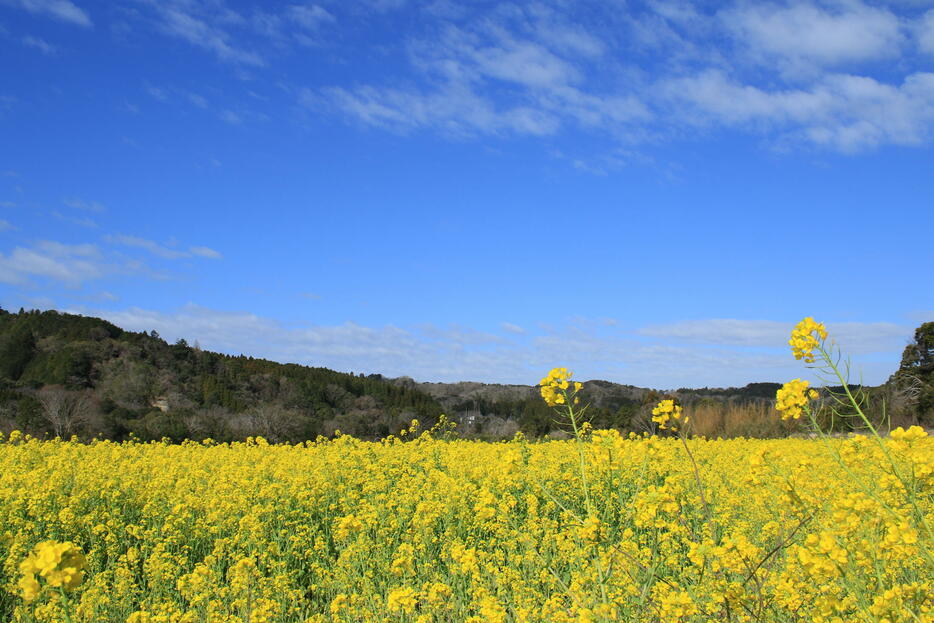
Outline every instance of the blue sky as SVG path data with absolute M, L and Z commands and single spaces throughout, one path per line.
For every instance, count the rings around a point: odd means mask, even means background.
M 567 365 L 579 376 L 664 388 L 733 385 L 806 375 L 783 346 L 793 323 L 808 314 L 825 321 L 867 382 L 882 382 L 894 369 L 915 325 L 934 318 L 934 152 L 934 2 L 467 2 L 386 0 L 306 3 L 209 0 L 0 0 L 0 303 L 6 308 L 52 308 L 106 317 L 121 326 L 199 342 L 204 348 L 418 380 L 534 383 L 553 365 Z

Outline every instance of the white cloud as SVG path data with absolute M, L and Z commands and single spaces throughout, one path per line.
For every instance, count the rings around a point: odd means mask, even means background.
M 38 14 L 85 27 L 91 27 L 92 23 L 87 13 L 68 0 L 0 0 L 0 3 L 20 8 L 35 14 Z
M 311 4 L 305 4 L 303 5 L 293 5 L 288 7 L 285 11 L 285 16 L 290 20 L 304 29 L 312 31 L 316 30 L 325 23 L 334 22 L 334 17 L 330 13 L 320 6 Z
M 215 250 L 208 247 L 202 246 L 193 246 L 189 248 L 189 253 L 197 256 L 204 257 L 210 259 L 222 259 L 222 254 Z
M 614 328 L 569 326 L 535 335 L 515 334 L 509 339 L 464 327 L 369 327 L 351 323 L 291 328 L 251 313 L 219 311 L 191 304 L 173 312 L 161 312 L 132 308 L 122 311 L 93 312 L 130 330 L 157 330 L 166 340 L 198 340 L 206 349 L 342 370 L 398 376 L 410 376 L 421 381 L 475 381 L 533 384 L 550 368 L 559 365 L 571 368 L 579 379 L 601 379 L 642 386 L 668 388 L 712 386 L 738 386 L 757 381 L 781 381 L 810 374 L 784 348 L 773 352 L 740 348 L 726 342 L 740 333 L 742 345 L 762 339 L 780 339 L 775 329 L 780 324 L 784 341 L 790 324 L 735 320 L 711 321 L 705 334 L 701 322 L 690 328 L 678 327 L 669 332 L 678 335 L 676 345 L 645 335 L 628 335 Z M 847 352 L 878 352 L 884 354 L 853 368 L 855 373 L 862 372 L 869 383 L 882 382 L 896 368 L 903 341 L 895 345 L 896 334 L 910 330 L 885 323 L 839 323 L 827 325 L 833 335 L 839 338 Z M 685 339 L 685 334 L 708 342 Z
M 541 44 L 533 41 L 516 38 L 502 28 L 492 28 L 482 34 L 470 33 L 451 27 L 439 46 L 433 42 L 417 45 L 415 51 L 420 57 L 415 62 L 433 65 L 435 70 L 452 77 L 482 76 L 531 88 L 546 88 L 565 85 L 579 81 L 581 77 L 579 70 Z
M 67 245 L 51 241 L 42 241 L 33 248 L 17 247 L 7 255 L 0 253 L 0 282 L 15 285 L 22 285 L 28 283 L 30 278 L 35 277 L 45 278 L 63 283 L 70 287 L 76 287 L 87 281 L 101 278 L 108 270 L 97 247 L 91 244 Z
M 233 37 L 223 28 L 184 10 L 187 3 L 153 2 L 153 6 L 159 13 L 161 30 L 167 34 L 183 40 L 190 44 L 211 52 L 222 61 L 253 67 L 263 66 L 265 62 L 261 56 L 255 52 L 242 49 L 232 43 Z M 228 11 L 223 15 L 232 20 L 240 17 Z
M 13 230 L 18 229 L 9 222 L 5 220 L 0 219 L 0 232 Z
M 505 331 L 515 334 L 519 335 L 523 335 L 527 333 L 525 329 L 518 325 L 508 322 L 501 322 L 501 328 Z
M 462 346 L 476 346 L 492 344 L 503 344 L 507 341 L 500 336 L 468 327 L 452 324 L 447 327 L 441 327 L 431 324 L 423 324 L 418 327 L 421 335 L 432 340 L 458 344 Z
M 214 249 L 204 246 L 190 246 L 187 251 L 182 250 L 163 245 L 153 241 L 136 236 L 118 234 L 120 235 L 109 235 L 105 237 L 106 241 L 116 244 L 144 249 L 152 254 L 162 258 L 171 260 L 195 256 L 211 259 L 222 259 L 222 254 Z
M 166 247 L 155 242 L 140 237 L 120 234 L 121 235 L 109 235 L 105 238 L 110 242 L 143 249 L 159 257 L 166 259 L 176 259 L 186 257 L 190 254 L 183 251 Z
M 648 119 L 652 114 L 644 103 L 633 94 L 593 93 L 580 87 L 585 75 L 574 62 L 562 57 L 544 42 L 533 40 L 530 36 L 543 36 L 539 32 L 524 38 L 510 32 L 503 25 L 488 23 L 474 32 L 449 26 L 439 40 L 419 41 L 410 46 L 412 65 L 424 78 L 427 85 L 332 87 L 314 91 L 307 89 L 301 93 L 302 103 L 311 108 L 330 107 L 362 123 L 398 131 L 430 129 L 454 136 L 469 136 L 478 134 L 547 136 L 556 134 L 568 123 L 611 129 L 635 121 Z M 562 46 L 552 46 L 590 57 L 600 52 L 595 45 L 586 45 L 583 35 L 568 27 Z M 576 45 L 568 42 L 579 34 Z M 549 33 L 558 27 L 551 23 Z
M 918 44 L 921 50 L 927 54 L 934 55 L 934 10 L 929 10 L 918 23 L 917 32 Z
M 159 101 L 164 102 L 168 101 L 168 94 L 165 89 L 149 85 L 145 89 L 150 96 Z
M 249 14 L 239 13 L 228 6 L 224 0 L 201 2 L 194 0 L 141 0 L 155 12 L 157 28 L 162 32 L 211 53 L 220 60 L 242 67 L 257 68 L 267 66 L 267 54 L 256 49 L 273 47 L 280 52 L 296 45 L 316 45 L 323 26 L 335 20 L 334 16 L 321 6 L 307 3 L 290 4 L 275 12 L 254 9 Z
M 203 109 L 208 107 L 208 102 L 206 98 L 198 94 L 194 93 L 188 93 L 187 96 L 190 102 L 196 106 Z
M 407 131 L 417 129 L 435 129 L 447 134 L 459 136 L 469 135 L 510 133 L 542 136 L 555 133 L 559 124 L 558 120 L 548 113 L 524 107 L 499 108 L 489 99 L 482 97 L 463 84 L 446 84 L 434 91 L 404 90 L 392 87 L 361 87 L 351 90 L 338 87 L 328 88 L 316 93 L 307 89 L 302 92 L 301 101 L 307 107 L 314 109 L 329 106 L 368 125 L 382 127 L 397 131 Z
M 73 208 L 98 213 L 106 212 L 106 207 L 101 203 L 94 201 L 86 201 L 75 198 L 70 198 L 63 201 L 64 205 Z
M 725 28 L 755 55 L 765 61 L 776 60 L 796 65 L 809 64 L 835 65 L 843 63 L 883 59 L 898 56 L 903 38 L 898 18 L 888 10 L 870 7 L 857 2 L 841 3 L 834 11 L 805 2 L 797 2 L 785 6 L 769 3 L 752 3 L 725 10 L 720 15 Z
M 456 138 L 482 135 L 550 137 L 571 129 L 587 130 L 615 139 L 619 150 L 632 152 L 633 144 L 684 136 L 701 128 L 719 131 L 730 129 L 764 137 L 766 144 L 783 150 L 805 147 L 852 154 L 885 145 L 921 146 L 934 140 L 934 76 L 906 55 L 908 34 L 914 33 L 921 49 L 934 53 L 934 10 L 918 18 L 890 7 L 853 0 L 818 2 L 796 0 L 789 2 L 735 2 L 715 4 L 658 1 L 590 16 L 587 29 L 582 28 L 580 17 L 560 4 L 498 5 L 492 8 L 428 12 L 436 22 L 407 41 L 409 67 L 378 82 L 301 89 L 300 102 L 317 111 L 328 108 L 358 123 L 397 132 L 432 131 Z M 624 166 L 629 159 L 587 157 L 568 158 L 579 169 L 600 173 Z
M 777 129 L 803 141 L 833 148 L 845 152 L 854 152 L 884 144 L 917 145 L 931 139 L 934 120 L 934 73 L 917 73 L 907 76 L 901 85 L 895 86 L 879 82 L 872 78 L 841 74 L 829 74 L 808 89 L 767 90 L 733 80 L 721 72 L 712 70 L 695 76 L 667 80 L 659 85 L 659 92 L 678 106 L 677 114 L 685 122 L 701 124 L 709 123 L 745 127 L 754 131 L 768 133 Z
M 232 125 L 240 125 L 242 122 L 242 118 L 236 113 L 232 111 L 228 110 L 224 110 L 220 112 L 219 116 L 221 120 Z
M 673 324 L 647 326 L 637 331 L 641 335 L 679 342 L 686 342 L 728 346 L 755 347 L 785 349 L 795 322 L 784 322 L 761 320 L 720 319 L 685 320 Z M 832 340 L 849 353 L 862 354 L 885 352 L 899 352 L 912 331 L 911 327 L 887 322 L 825 322 Z
M 88 217 L 74 217 L 63 214 L 58 211 L 53 211 L 51 215 L 62 221 L 92 229 L 96 229 L 100 226 L 94 220 Z
M 34 48 L 46 55 L 50 56 L 56 54 L 56 47 L 37 37 L 29 36 L 22 37 L 22 43 L 27 46 Z

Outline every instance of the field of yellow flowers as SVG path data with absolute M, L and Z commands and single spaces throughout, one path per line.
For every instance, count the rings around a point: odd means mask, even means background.
M 0 621 L 33 622 L 425 622 L 718 621 L 934 623 L 934 440 L 918 427 L 849 438 L 708 440 L 689 436 L 690 423 L 674 400 L 662 400 L 653 413 L 660 436 L 589 430 L 570 373 L 558 367 L 541 381 L 542 397 L 557 410 L 575 436 L 567 441 L 491 443 L 440 438 L 414 430 L 376 443 L 341 437 L 295 445 L 270 445 L 260 438 L 230 444 L 36 440 L 14 433 L 0 443 Z M 788 417 L 814 417 L 814 393 L 797 378 L 778 392 L 779 409 Z M 824 353 L 819 329 L 804 325 L 797 346 Z M 816 343 L 800 342 L 804 330 Z
M 348 437 L 296 446 L 265 444 L 261 439 L 227 445 L 40 441 L 13 437 L 0 444 L 0 620 L 27 621 L 477 621 L 894 621 L 934 621 L 930 551 L 921 549 L 934 509 L 934 440 L 913 429 L 884 443 L 916 494 L 913 508 L 879 447 L 868 437 L 838 440 L 689 440 L 700 480 L 677 438 L 625 438 L 614 432 L 594 431 L 584 441 L 590 512 L 582 493 L 575 441 L 494 443 L 436 440 L 427 435 L 413 441 L 362 442 Z M 36 544 L 68 542 L 85 554 L 80 560 L 49 550 L 33 556 Z M 77 581 L 53 576 L 68 569 L 78 573 Z

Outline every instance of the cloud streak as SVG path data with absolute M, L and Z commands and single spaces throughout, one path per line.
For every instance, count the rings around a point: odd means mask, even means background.
M 639 329 L 638 334 L 670 341 L 727 346 L 754 347 L 784 350 L 795 322 L 781 322 L 764 320 L 717 319 L 701 319 L 662 325 L 652 325 Z M 910 327 L 893 323 L 883 322 L 864 323 L 856 322 L 828 322 L 827 327 L 833 339 L 848 352 L 856 354 L 868 354 L 884 352 L 900 352 L 911 332 Z
M 84 27 L 92 27 L 92 21 L 86 12 L 68 0 L 0 0 L 0 4 L 11 6 L 22 9 L 34 14 Z
M 34 277 L 44 278 L 62 283 L 69 287 L 77 287 L 87 281 L 99 279 L 107 273 L 108 269 L 97 246 L 89 244 L 69 245 L 51 241 L 42 241 L 32 248 L 16 247 L 8 255 L 0 254 L 0 282 L 12 285 L 25 285 Z
M 298 99 L 308 110 L 333 112 L 360 124 L 400 133 L 430 131 L 457 138 L 486 135 L 552 137 L 569 130 L 582 130 L 612 137 L 623 146 L 725 130 L 737 130 L 764 138 L 776 150 L 807 148 L 853 154 L 886 145 L 919 146 L 934 141 L 934 75 L 911 60 L 912 46 L 934 55 L 934 11 L 915 17 L 896 15 L 891 9 L 857 2 L 731 3 L 713 12 L 675 3 L 652 3 L 646 11 L 635 7 L 604 15 L 608 27 L 582 30 L 575 15 L 550 5 L 502 8 L 438 21 L 428 37 L 412 36 L 408 44 L 408 68 L 382 82 L 305 88 Z M 623 40 L 612 35 L 614 27 L 630 35 Z
M 162 245 L 153 241 L 139 237 L 130 235 L 119 234 L 105 236 L 106 241 L 116 244 L 143 249 L 160 258 L 171 260 L 196 256 L 211 259 L 221 259 L 223 254 L 206 246 L 191 246 L 186 251 Z
M 339 370 L 412 377 L 421 381 L 475 381 L 532 384 L 554 365 L 565 365 L 575 370 L 579 379 L 598 379 L 661 388 L 743 385 L 755 381 L 780 381 L 809 374 L 784 348 L 791 324 L 782 322 L 714 319 L 651 327 L 628 333 L 598 322 L 585 322 L 523 335 L 504 324 L 497 334 L 462 326 L 368 327 L 351 322 L 335 325 L 290 326 L 247 312 L 222 311 L 191 304 L 175 311 L 163 312 L 137 308 L 92 312 L 130 330 L 156 330 L 166 339 L 198 340 L 205 348 Z M 912 329 L 888 323 L 830 323 L 828 327 L 849 353 L 877 354 L 859 368 L 868 382 L 882 382 L 897 366 L 900 350 Z

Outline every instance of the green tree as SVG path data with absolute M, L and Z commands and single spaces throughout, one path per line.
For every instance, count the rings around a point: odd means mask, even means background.
M 925 322 L 915 330 L 913 341 L 904 349 L 900 368 L 888 383 L 896 392 L 900 391 L 909 395 L 914 403 L 916 415 L 921 424 L 934 425 L 934 322 Z
M 0 343 L 0 376 L 14 380 L 18 380 L 32 359 L 35 353 L 36 342 L 31 328 L 25 323 L 19 322 L 11 329 Z

